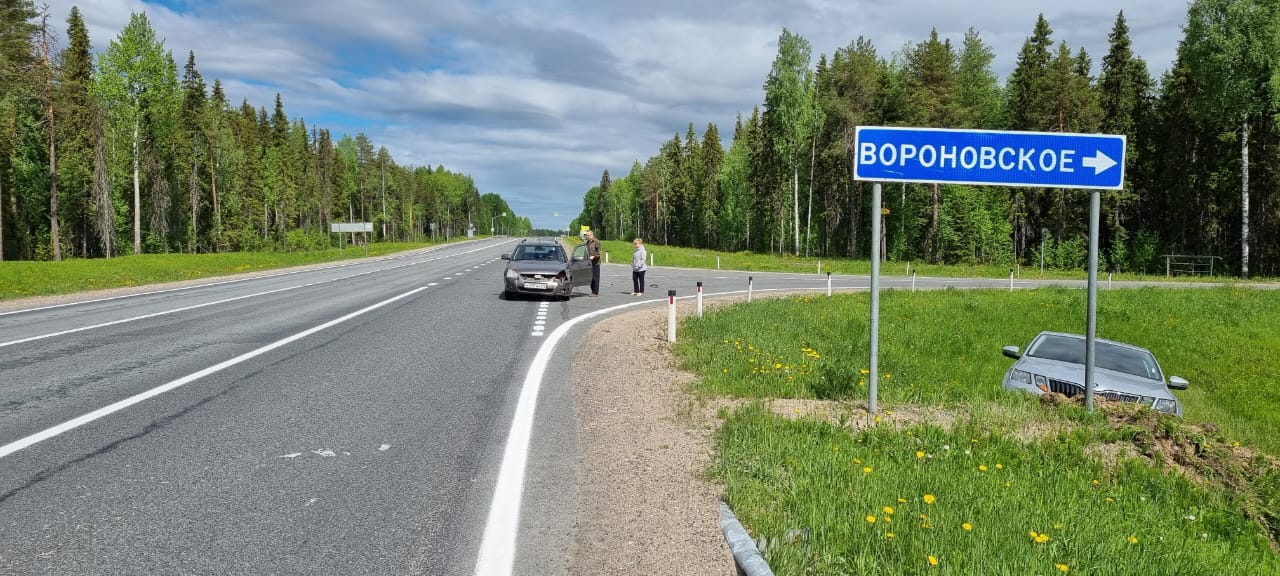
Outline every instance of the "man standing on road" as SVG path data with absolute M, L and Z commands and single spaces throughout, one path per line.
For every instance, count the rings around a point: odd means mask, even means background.
M 592 266 L 592 276 L 590 297 L 598 297 L 600 288 L 601 266 L 600 267 L 601 255 L 601 246 L 599 240 L 595 238 L 593 231 L 587 230 L 585 233 L 585 238 L 587 249 L 587 254 Z

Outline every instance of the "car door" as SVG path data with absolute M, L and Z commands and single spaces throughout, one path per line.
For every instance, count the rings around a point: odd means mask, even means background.
M 568 267 L 568 272 L 570 279 L 571 286 L 577 287 L 590 285 L 592 278 L 592 268 L 590 262 L 587 257 L 587 248 L 584 243 L 575 247 L 572 253 Z

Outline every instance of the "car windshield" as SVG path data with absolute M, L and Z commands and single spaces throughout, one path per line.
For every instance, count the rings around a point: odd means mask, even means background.
M 1146 352 L 1099 341 L 1095 341 L 1095 363 L 1097 367 L 1155 380 L 1164 380 L 1153 356 Z M 1084 339 L 1052 335 L 1045 335 L 1032 344 L 1025 355 L 1033 357 L 1080 364 L 1085 364 L 1085 347 L 1086 343 Z
M 559 262 L 565 262 L 565 257 L 563 251 L 559 246 L 549 245 L 522 245 L 517 247 L 512 257 L 512 260 L 519 261 L 536 261 Z

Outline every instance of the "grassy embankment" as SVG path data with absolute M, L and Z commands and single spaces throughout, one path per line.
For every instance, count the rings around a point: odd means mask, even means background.
M 797 273 L 817 273 L 820 261 L 822 273 L 853 275 L 869 275 L 871 262 L 867 259 L 825 258 L 743 252 L 727 253 L 701 249 L 663 246 L 646 243 L 646 249 L 653 254 L 655 265 L 688 268 L 716 269 L 718 257 L 721 268 L 727 270 Z M 1010 265 L 933 265 L 917 262 L 888 261 L 880 263 L 882 275 L 904 276 L 913 273 L 926 277 L 1009 278 Z M 1085 270 L 1055 270 L 1047 267 L 1043 275 L 1036 266 L 1022 266 L 1014 271 L 1019 279 L 1070 279 L 1085 280 L 1087 276 Z M 1207 278 L 1178 277 L 1168 278 L 1164 275 L 1146 275 L 1126 273 L 1117 273 L 1111 278 L 1116 281 L 1165 281 L 1208 281 L 1231 283 L 1239 281 L 1226 276 Z M 601 248 L 610 254 L 611 263 L 629 264 L 633 249 L 629 241 L 604 241 Z M 1099 271 L 1100 280 L 1108 279 L 1107 271 Z M 576 238 L 569 238 L 570 246 L 579 242 Z
M 0 262 L 0 300 L 59 294 L 206 278 L 335 261 L 378 256 L 430 246 L 429 243 L 376 243 L 368 246 L 367 252 L 361 247 L 336 248 L 317 251 L 273 252 L 244 252 L 209 254 L 160 254 L 130 255 L 107 259 L 72 259 L 56 262 L 14 261 Z
M 879 395 L 882 411 L 878 422 L 865 420 L 868 306 L 867 294 L 788 298 L 733 305 L 684 323 L 676 350 L 685 367 L 699 373 L 701 394 L 749 398 L 838 398 L 846 401 L 825 405 L 839 419 L 777 414 L 755 403 L 725 414 L 715 474 L 727 485 L 727 499 L 754 536 L 767 538 L 766 556 L 778 574 L 1280 574 L 1280 471 L 1272 455 L 1280 453 L 1280 329 L 1280 292 L 1226 287 L 1207 290 L 1160 288 L 1105 291 L 1098 304 L 1099 336 L 1140 344 L 1153 350 L 1166 372 L 1189 378 L 1192 389 L 1177 393 L 1184 403 L 1186 421 L 1110 405 L 1091 415 L 1072 405 L 1051 406 L 1000 390 L 1000 379 L 1011 362 L 1000 354 L 1001 345 L 1024 345 L 1040 330 L 1084 331 L 1084 290 L 889 292 L 882 294 Z M 849 420 L 862 420 L 866 426 L 841 426 Z

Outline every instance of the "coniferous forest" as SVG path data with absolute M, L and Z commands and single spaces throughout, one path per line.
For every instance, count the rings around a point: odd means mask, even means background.
M 335 136 L 328 130 L 287 116 L 279 94 L 270 110 L 245 101 L 233 105 L 217 78 L 209 86 L 197 69 L 195 53 L 189 53 L 181 70 L 142 12 L 133 14 L 129 23 L 95 60 L 87 28 L 75 7 L 62 27 L 28 0 L 0 0 L 0 260 L 56 260 L 144 253 L 320 249 L 340 242 L 329 230 L 333 222 L 374 222 L 369 241 L 423 241 L 465 235 L 470 224 L 483 234 L 495 223 L 505 230 L 529 230 L 529 220 L 519 217 L 499 194 L 481 194 L 471 177 L 443 168 L 402 166 L 364 134 Z
M 1098 27 L 1111 26 L 1108 50 L 1100 59 L 1058 37 L 1043 15 L 1034 24 L 1003 83 L 991 69 L 995 54 L 975 29 L 955 40 L 932 35 L 887 54 L 863 36 L 815 61 L 808 40 L 783 28 L 774 61 L 763 83 L 764 102 L 737 120 L 726 151 L 717 126 L 708 123 L 700 136 L 692 123 L 616 180 L 607 171 L 587 193 L 575 225 L 587 224 L 608 240 L 640 236 L 657 243 L 732 251 L 746 250 L 805 256 L 869 257 L 875 243 L 887 259 L 965 264 L 1036 265 L 1042 254 L 1050 268 L 1081 269 L 1087 265 L 1089 190 L 884 184 L 881 239 L 871 239 L 871 184 L 851 180 L 855 126 L 868 125 L 1118 134 L 1127 135 L 1124 190 L 1102 192 L 1099 265 L 1101 271 L 1165 273 L 1168 255 L 1216 257 L 1217 272 L 1242 276 L 1280 276 L 1280 0 L 1195 0 L 1190 2 L 1175 62 L 1158 78 L 1132 46 L 1124 12 Z

